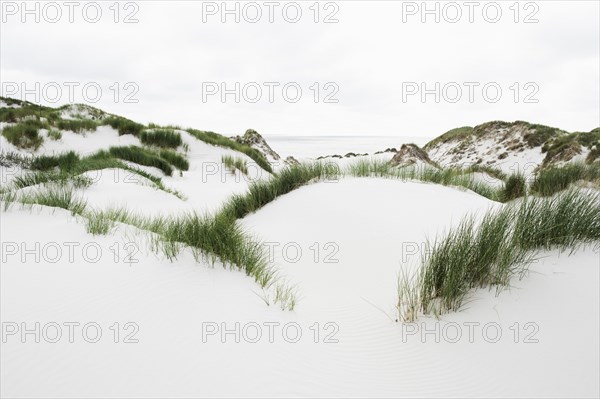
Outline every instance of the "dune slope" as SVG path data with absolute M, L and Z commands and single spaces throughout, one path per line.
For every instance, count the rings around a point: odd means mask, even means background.
M 284 312 L 275 306 L 266 306 L 264 295 L 253 280 L 238 272 L 198 262 L 187 252 L 171 263 L 149 251 L 138 231 L 122 225 L 113 235 L 98 238 L 87 234 L 82 224 L 67 212 L 34 206 L 32 211 L 15 208 L 2 214 L 1 234 L 4 249 L 13 244 L 31 246 L 55 243 L 64 249 L 59 263 L 18 254 L 7 256 L 0 269 L 2 322 L 57 322 L 99 323 L 104 336 L 94 345 L 76 335 L 72 344 L 64 336 L 59 343 L 20 341 L 20 335 L 11 335 L 2 346 L 2 396 L 185 396 L 391 396 L 598 396 L 598 252 L 592 247 L 569 257 L 552 252 L 542 254 L 526 278 L 498 296 L 488 291 L 477 291 L 464 312 L 446 315 L 440 321 L 426 318 L 411 326 L 393 322 L 396 277 L 401 268 L 418 265 L 419 249 L 426 238 L 447 230 L 469 212 L 483 213 L 499 205 L 470 192 L 435 185 L 380 179 L 348 179 L 306 186 L 280 198 L 241 221 L 245 229 L 273 247 L 273 262 L 289 282 L 295 284 L 302 298 L 294 312 Z M 66 260 L 66 242 L 91 243 L 87 259 L 78 248 L 73 262 Z M 133 336 L 139 343 L 124 343 L 126 322 L 132 322 L 140 328 Z M 122 251 L 115 259 L 115 247 L 123 250 L 132 241 L 136 263 L 126 262 Z M 115 344 L 112 326 L 119 321 L 119 342 Z M 98 246 L 102 255 L 96 263 L 89 260 Z M 224 329 L 235 331 L 237 322 L 241 333 L 222 334 Z M 219 328 L 218 333 L 207 335 L 207 326 Z M 266 325 L 273 326 L 272 342 Z M 294 249 L 300 248 L 303 254 L 298 258 Z M 253 344 L 257 330 L 262 336 Z

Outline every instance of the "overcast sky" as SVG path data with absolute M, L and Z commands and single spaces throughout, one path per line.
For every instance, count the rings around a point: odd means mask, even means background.
M 435 136 L 455 127 L 477 124 L 491 120 L 524 120 L 558 127 L 571 131 L 588 131 L 600 125 L 600 16 L 599 1 L 566 1 L 506 2 L 426 2 L 432 14 L 423 14 L 422 2 L 364 1 L 306 2 L 227 2 L 229 10 L 239 9 L 239 24 L 234 13 L 224 15 L 222 2 L 181 1 L 152 1 L 122 2 L 116 8 L 113 1 L 90 4 L 83 2 L 71 9 L 61 1 L 51 4 L 28 2 L 32 14 L 25 14 L 20 2 L 3 1 L 0 34 L 0 64 L 3 95 L 24 98 L 23 83 L 31 90 L 26 99 L 34 102 L 37 93 L 42 103 L 58 106 L 72 101 L 87 103 L 141 122 L 152 122 L 211 130 L 231 135 L 253 128 L 266 135 L 352 135 Z M 221 93 L 223 87 L 230 90 L 223 100 Z M 35 94 L 35 82 L 39 82 L 40 91 Z M 35 22 L 37 6 L 40 22 Z M 422 97 L 423 88 L 430 91 Z

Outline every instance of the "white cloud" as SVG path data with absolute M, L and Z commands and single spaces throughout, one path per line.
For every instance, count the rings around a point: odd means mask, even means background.
M 304 15 L 298 24 L 287 23 L 277 11 L 273 25 L 265 21 L 267 8 L 263 6 L 263 20 L 255 24 L 244 22 L 221 23 L 218 15 L 208 17 L 208 23 L 202 23 L 202 2 L 141 1 L 136 16 L 140 22 L 133 24 L 113 23 L 112 2 L 102 3 L 103 17 L 97 24 L 88 23 L 76 12 L 73 25 L 65 20 L 56 23 L 20 22 L 20 15 L 3 15 L 7 20 L 0 28 L 0 65 L 2 82 L 26 82 L 30 88 L 34 82 L 99 82 L 103 88 L 103 96 L 96 106 L 143 122 L 174 123 L 236 135 L 250 127 L 269 135 L 300 135 L 305 134 L 434 136 L 456 126 L 472 125 L 489 120 L 524 120 L 556 126 L 569 130 L 589 130 L 600 125 L 600 56 L 599 3 L 584 1 L 554 1 L 520 2 L 519 20 L 534 10 L 539 23 L 513 23 L 512 2 L 498 2 L 504 14 L 498 23 L 489 23 L 476 11 L 474 24 L 466 21 L 466 13 L 459 23 L 434 22 L 431 15 L 425 24 L 415 15 L 402 22 L 403 2 L 375 1 L 337 2 L 339 24 L 313 23 L 312 1 L 300 3 Z M 278 87 L 274 103 L 266 102 L 267 88 L 263 89 L 263 101 L 255 104 L 244 101 L 234 102 L 232 96 L 223 104 L 216 95 L 204 104 L 202 97 L 202 82 L 225 82 L 232 88 L 234 83 L 297 82 L 303 89 L 302 99 L 296 105 L 285 102 Z M 455 104 L 444 101 L 435 104 L 431 95 L 424 104 L 415 96 L 402 103 L 402 82 L 427 82 L 430 88 L 437 82 L 480 82 L 473 104 L 467 101 L 467 88 L 463 87 L 463 99 Z M 115 103 L 109 86 L 118 81 L 123 99 L 125 82 L 135 82 L 139 87 L 137 104 Z M 321 100 L 328 91 L 322 85 L 331 81 L 339 85 L 338 104 L 314 103 L 311 85 L 319 81 Z M 485 102 L 480 87 L 487 82 L 497 82 L 504 92 L 498 103 Z M 523 86 L 533 81 L 539 88 L 537 105 L 522 103 L 523 96 L 531 92 Z M 514 103 L 512 85 L 519 81 L 520 103 Z M 320 19 L 335 9 L 320 2 Z M 120 19 L 132 10 L 121 9 Z M 76 92 L 78 102 L 84 101 L 80 93 Z M 464 14 L 467 8 L 459 1 Z

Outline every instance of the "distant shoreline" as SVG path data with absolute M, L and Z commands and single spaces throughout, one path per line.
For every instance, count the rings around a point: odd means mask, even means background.
M 299 158 L 314 158 L 321 156 L 336 154 L 345 154 L 349 152 L 362 153 L 368 153 L 370 154 L 390 148 L 398 149 L 402 144 L 409 143 L 413 143 L 422 146 L 434 138 L 425 137 L 405 136 L 371 136 L 367 135 L 361 136 L 300 136 L 296 135 L 290 136 L 263 135 L 264 138 L 275 151 L 284 157 L 290 155 Z

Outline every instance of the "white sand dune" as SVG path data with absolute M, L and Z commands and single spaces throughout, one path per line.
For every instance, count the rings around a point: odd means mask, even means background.
M 67 212 L 34 206 L 33 211 L 16 208 L 2 213 L 1 233 L 5 258 L 0 269 L 2 322 L 70 322 L 97 322 L 104 333 L 98 343 L 87 343 L 77 333 L 73 344 L 64 337 L 57 343 L 34 343 L 30 335 L 24 344 L 17 333 L 2 344 L 1 371 L 2 395 L 13 397 L 94 397 L 303 396 L 371 397 L 454 396 L 598 396 L 599 255 L 596 248 L 583 250 L 570 257 L 552 252 L 541 254 L 528 276 L 498 296 L 486 290 L 476 291 L 463 312 L 445 315 L 438 321 L 426 317 L 411 327 L 393 321 L 397 273 L 403 268 L 418 265 L 419 253 L 403 258 L 418 245 L 453 226 L 464 215 L 501 206 L 470 192 L 435 185 L 380 179 L 345 179 L 335 183 L 320 183 L 304 187 L 278 199 L 240 222 L 247 231 L 268 242 L 297 243 L 303 254 L 295 264 L 275 250 L 274 264 L 289 282 L 296 285 L 302 298 L 294 312 L 281 311 L 277 306 L 265 306 L 259 286 L 243 273 L 196 262 L 187 251 L 172 263 L 146 250 L 143 235 L 124 225 L 113 234 L 100 237 L 88 235 L 83 224 Z M 56 243 L 63 248 L 63 257 L 57 263 L 6 253 L 12 243 L 28 245 Z M 233 334 L 202 336 L 208 325 L 233 328 L 238 321 L 244 327 L 257 322 L 263 335 L 259 342 L 250 344 L 243 334 L 238 344 Z M 298 343 L 287 343 L 280 328 L 295 322 L 303 334 Z M 135 184 L 148 206 L 163 207 L 163 192 L 142 190 Z M 137 323 L 139 343 L 124 343 L 126 322 Z M 134 242 L 141 250 L 132 255 L 137 264 L 123 260 L 127 242 Z M 65 244 L 71 242 L 81 243 L 70 263 Z M 494 329 L 481 333 L 487 324 L 503 332 L 498 342 L 492 344 Z M 114 334 L 109 326 L 120 322 L 119 343 L 114 343 Z M 439 344 L 434 334 L 423 334 L 424 329 L 434 330 L 437 326 L 442 331 Z M 269 343 L 267 323 L 279 323 Z M 321 252 L 317 262 L 310 247 L 317 241 Z M 470 343 L 467 335 L 470 322 L 478 323 Z M 459 342 L 451 343 L 456 325 L 463 335 Z M 332 242 L 340 249 L 334 255 L 323 246 Z M 95 263 L 90 260 L 99 247 L 102 257 Z M 89 243 L 87 261 L 81 248 Z M 326 254 L 339 263 L 323 262 Z M 515 323 L 519 323 L 519 335 L 515 341 Z M 296 335 L 288 331 L 288 341 Z M 315 329 L 320 333 L 315 344 Z
M 166 176 L 159 169 L 128 162 L 131 167 L 142 170 L 156 177 L 160 177 L 167 188 L 178 192 L 183 199 L 169 193 L 155 189 L 148 180 L 132 172 L 121 169 L 107 169 L 92 171 L 84 173 L 93 181 L 93 185 L 81 193 L 84 200 L 92 207 L 99 210 L 113 208 L 127 208 L 141 215 L 152 216 L 175 214 L 194 211 L 199 213 L 214 212 L 232 195 L 246 192 L 250 183 L 259 180 L 269 178 L 270 174 L 259 167 L 254 160 L 240 152 L 207 144 L 191 136 L 186 131 L 178 131 L 188 148 L 186 155 L 190 165 L 189 169 L 181 177 L 176 169 L 171 176 Z M 62 130 L 62 138 L 58 141 L 46 140 L 35 155 L 55 155 L 75 150 L 80 156 L 91 155 L 100 150 L 107 150 L 112 146 L 141 145 L 140 140 L 132 135 L 119 136 L 117 131 L 109 126 L 100 126 L 96 131 L 84 135 Z M 237 170 L 234 174 L 223 165 L 221 160 L 226 154 L 244 160 L 248 168 L 248 175 L 243 175 Z M 11 167 L 0 166 L 0 177 L 3 184 L 7 184 L 23 172 Z M 0 146 L 3 151 L 22 152 L 8 142 L 0 135 Z

